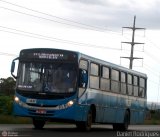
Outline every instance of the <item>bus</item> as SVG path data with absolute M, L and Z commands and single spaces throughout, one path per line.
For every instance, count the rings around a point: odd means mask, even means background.
M 91 129 L 92 124 L 96 123 L 103 124 L 112 124 L 114 130 L 127 130 L 130 124 L 140 124 L 144 122 L 146 109 L 147 97 L 147 75 L 115 64 L 92 57 L 79 52 L 59 49 L 45 48 L 33 48 L 31 49 L 24 49 L 20 51 L 19 57 L 12 61 L 11 70 L 11 74 L 16 80 L 16 86 L 13 107 L 14 115 L 22 117 L 30 117 L 33 121 L 33 126 L 37 129 L 42 129 L 47 121 L 54 121 L 74 123 L 78 129 L 82 129 L 88 131 Z M 15 65 L 18 66 L 15 72 Z

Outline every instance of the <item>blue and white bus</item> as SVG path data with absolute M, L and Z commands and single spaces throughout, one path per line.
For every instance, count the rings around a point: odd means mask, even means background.
M 20 51 L 19 57 L 13 60 L 11 68 L 11 73 L 14 78 L 16 78 L 16 88 L 14 100 L 14 113 L 16 116 L 27 117 L 31 117 L 33 120 L 33 124 L 35 128 L 40 129 L 44 126 L 46 121 L 58 121 L 75 123 L 78 129 L 90 130 L 93 123 L 108 124 L 112 124 L 114 130 L 127 130 L 129 124 L 139 124 L 144 122 L 146 108 L 147 94 L 147 78 L 146 74 L 131 70 L 115 64 L 91 57 L 78 52 L 56 49 L 40 48 L 34 49 L 25 49 Z M 15 65 L 18 61 L 18 67 L 17 74 L 15 74 Z

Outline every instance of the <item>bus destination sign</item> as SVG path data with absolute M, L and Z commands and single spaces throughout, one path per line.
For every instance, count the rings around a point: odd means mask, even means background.
M 76 60 L 77 58 L 77 57 L 76 53 L 72 52 L 56 51 L 49 50 L 45 51 L 38 50 L 36 51 L 25 51 L 25 50 L 21 52 L 20 55 L 20 59 L 25 60 L 49 60 L 47 61 L 52 60 Z
M 67 58 L 63 55 L 65 54 L 59 53 L 33 53 L 33 57 L 35 58 L 44 59 L 49 59 L 53 60 L 56 59 L 54 60 L 59 59 L 65 59 Z

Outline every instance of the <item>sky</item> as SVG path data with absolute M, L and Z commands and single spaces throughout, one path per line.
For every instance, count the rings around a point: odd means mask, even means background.
M 20 0 L 0 0 L 0 65 L 1 63 L 0 72 L 0 78 L 6 78 L 10 76 L 10 68 L 12 60 L 19 55 L 20 50 L 28 48 L 52 48 L 65 49 L 79 51 L 85 54 L 92 56 L 120 65 L 127 67 L 129 66 L 129 60 L 120 58 L 124 56 L 130 56 L 130 52 L 131 46 L 127 44 L 121 44 L 121 42 L 130 42 L 132 39 L 132 31 L 127 29 L 122 29 L 122 27 L 133 27 L 133 19 L 136 15 L 136 27 L 147 28 L 144 30 L 135 30 L 135 42 L 139 42 L 146 43 L 143 45 L 134 45 L 134 57 L 140 57 L 144 60 L 134 60 L 133 65 L 133 69 L 147 74 L 148 78 L 147 92 L 147 96 L 148 101 L 160 102 L 160 54 L 159 56 L 160 48 L 160 43 L 159 39 L 160 33 L 160 7 L 159 9 L 160 1 L 158 0 L 85 0 Z

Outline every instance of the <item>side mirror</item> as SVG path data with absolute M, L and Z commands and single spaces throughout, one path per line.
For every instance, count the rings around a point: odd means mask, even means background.
M 13 60 L 11 66 L 11 75 L 16 79 L 18 78 L 13 74 L 15 69 L 15 60 L 18 60 L 20 58 L 17 58 Z
M 79 80 L 79 87 L 85 88 L 87 86 L 88 80 L 88 74 L 86 70 L 84 70 L 80 69 L 80 72 L 79 77 L 80 75 Z
M 15 67 L 15 62 L 13 60 L 11 67 L 11 74 L 14 73 Z

